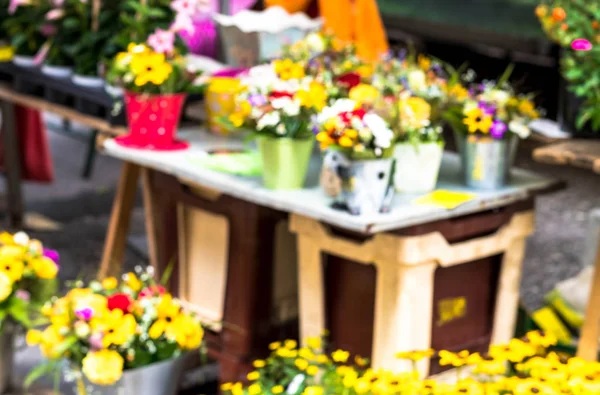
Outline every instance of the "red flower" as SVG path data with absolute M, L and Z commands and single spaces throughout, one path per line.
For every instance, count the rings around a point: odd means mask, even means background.
M 129 295 L 123 293 L 119 293 L 108 297 L 108 306 L 109 310 L 119 309 L 126 313 L 130 311 L 132 301 Z
M 349 112 L 344 112 L 339 114 L 340 117 L 344 123 L 348 124 L 351 122 L 352 118 L 356 117 L 362 120 L 366 113 L 364 109 L 360 108 Z
M 151 286 L 144 288 L 139 294 L 139 299 L 151 297 L 158 296 L 162 295 L 166 293 L 166 289 L 163 286 L 159 285 L 151 285 Z
M 269 96 L 271 99 L 288 98 L 292 98 L 294 97 L 293 93 L 282 91 L 272 91 Z
M 357 73 L 353 72 L 349 72 L 335 78 L 336 81 L 341 85 L 347 88 L 347 89 L 351 89 L 361 83 L 361 76 Z

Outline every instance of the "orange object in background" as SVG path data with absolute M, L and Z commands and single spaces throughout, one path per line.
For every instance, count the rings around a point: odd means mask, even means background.
M 375 0 L 318 0 L 319 15 L 324 18 L 326 30 L 332 31 L 339 39 L 355 43 L 359 57 L 366 61 L 373 62 L 378 60 L 380 56 L 388 50 L 387 37 L 379 11 Z M 265 6 L 281 6 L 291 13 L 302 11 L 306 12 L 314 0 L 265 0 Z

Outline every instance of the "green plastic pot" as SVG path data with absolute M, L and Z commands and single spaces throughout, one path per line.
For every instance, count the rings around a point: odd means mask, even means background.
M 270 189 L 279 190 L 290 190 L 303 188 L 305 181 L 314 143 L 314 139 L 305 139 L 299 140 L 288 138 L 275 138 L 260 136 L 257 141 L 263 164 L 263 181 L 265 186 Z

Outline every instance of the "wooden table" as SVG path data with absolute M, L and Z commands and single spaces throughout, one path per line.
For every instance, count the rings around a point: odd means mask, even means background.
M 591 170 L 595 173 L 600 174 L 600 140 L 595 140 L 586 139 L 584 140 L 572 140 L 536 149 L 533 154 L 534 159 L 539 162 L 555 165 L 568 165 L 585 169 Z M 597 360 L 599 347 L 598 342 L 600 334 L 600 240 L 599 240 L 596 254 L 594 275 L 584 322 L 582 329 L 577 352 L 577 356 L 592 361 Z
M 61 117 L 96 130 L 102 134 L 101 138 L 112 137 L 128 132 L 126 128 L 113 126 L 104 120 L 82 114 L 77 111 L 67 107 L 55 104 L 33 96 L 25 95 L 15 92 L 7 83 L 0 83 L 0 106 L 2 125 L 2 133 L 8 201 L 8 211 L 9 223 L 11 227 L 17 229 L 23 227 L 24 207 L 21 186 L 20 155 L 20 145 L 17 127 L 19 120 L 15 118 L 15 104 L 41 111 L 51 112 Z
M 466 273 L 453 267 L 436 272 L 436 280 L 452 279 L 451 289 L 456 290 L 456 280 L 465 275 L 484 276 L 492 285 L 473 288 L 473 295 L 485 294 L 486 301 L 456 325 L 455 332 L 463 331 L 471 319 L 478 320 L 477 331 L 470 334 L 460 333 L 453 346 L 459 347 L 465 336 L 478 337 L 472 345 L 485 346 L 493 339 L 500 341 L 510 338 L 518 301 L 518 287 L 525 237 L 533 231 L 532 199 L 535 194 L 556 187 L 556 182 L 522 170 L 513 170 L 512 184 L 498 191 L 478 193 L 474 200 L 453 210 L 413 204 L 414 195 L 395 196 L 390 213 L 358 216 L 333 209 L 317 184 L 320 159 L 315 155 L 309 174 L 308 188 L 296 191 L 272 191 L 264 188 L 260 179 L 235 176 L 208 170 L 198 161 L 208 150 L 243 147 L 243 142 L 210 135 L 197 129 L 183 129 L 178 135 L 192 143 L 187 151 L 163 153 L 123 148 L 110 139 L 104 143 L 104 153 L 124 161 L 121 180 L 113 208 L 101 270 L 104 275 L 118 272 L 122 261 L 128 224 L 139 176 L 143 179 L 146 224 L 152 261 L 159 271 L 174 262 L 177 269 L 172 286 L 182 297 L 198 307 L 198 312 L 205 318 L 222 324 L 208 336 L 210 354 L 220 360 L 222 381 L 243 379 L 253 357 L 259 356 L 268 341 L 299 332 L 298 317 L 302 320 L 307 298 L 303 266 L 315 264 L 316 247 L 293 234 L 310 234 L 300 222 L 323 229 L 332 242 L 331 250 L 342 250 L 342 260 L 331 256 L 326 264 L 328 281 L 320 302 L 327 300 L 328 320 L 317 310 L 316 324 L 333 328 L 331 342 L 349 347 L 351 351 L 367 356 L 372 352 L 375 271 L 369 264 L 346 264 L 353 259 L 369 263 L 374 239 L 412 242 L 423 235 L 444 242 L 453 257 L 441 257 L 442 265 L 453 266 L 478 256 Z M 446 154 L 437 188 L 466 192 L 459 179 L 457 155 Z M 502 299 L 502 332 L 491 327 L 494 301 Z M 510 270 L 504 270 L 501 255 L 518 238 L 510 256 Z M 353 311 L 356 325 L 349 325 L 344 311 Z M 452 339 L 437 330 L 437 342 Z M 412 258 L 425 257 L 417 247 Z M 440 298 L 449 293 L 442 290 Z

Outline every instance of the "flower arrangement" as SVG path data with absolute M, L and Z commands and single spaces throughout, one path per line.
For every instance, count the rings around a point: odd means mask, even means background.
M 537 7 L 535 12 L 541 23 L 543 29 L 550 38 L 565 48 L 561 62 L 562 75 L 569 82 L 571 91 L 583 101 L 579 111 L 575 127 L 581 128 L 588 124 L 596 131 L 600 130 L 600 77 L 598 73 L 600 62 L 600 19 L 597 13 L 597 2 L 593 0 L 545 0 Z
M 382 117 L 371 111 L 367 111 L 359 102 L 349 99 L 338 99 L 330 106 L 325 107 L 317 118 L 317 125 L 316 138 L 323 150 L 333 148 L 345 152 L 353 159 L 372 159 L 389 156 L 394 134 L 388 123 Z
M 443 143 L 442 130 L 440 124 L 432 124 L 431 120 L 432 112 L 432 106 L 424 99 L 420 97 L 411 95 L 406 91 L 399 95 L 397 102 L 396 133 L 396 140 L 399 142 L 408 142 L 414 145 L 421 143 Z
M 119 282 L 118 278 L 110 277 L 101 281 L 92 281 L 87 288 L 80 281 L 64 296 L 44 306 L 42 311 L 51 323 L 45 330 L 29 330 L 26 338 L 28 345 L 39 345 L 42 353 L 49 361 L 30 373 L 29 382 L 50 371 L 60 368 L 60 361 L 65 358 L 76 371 L 80 370 L 89 382 L 99 385 L 112 385 L 120 379 L 124 371 L 141 367 L 173 358 L 186 351 L 198 349 L 201 345 L 204 332 L 199 320 L 185 309 L 181 301 L 173 297 L 160 285 L 154 281 L 152 270 L 139 271 L 139 277 L 134 273 L 126 273 Z
M 545 394 L 549 395 L 568 394 L 596 394 L 600 388 L 600 365 L 596 362 L 588 362 L 578 358 L 566 358 L 547 349 L 557 342 L 554 336 L 541 332 L 530 332 L 522 339 L 512 339 L 509 344 L 491 346 L 486 354 L 442 351 L 437 354 L 442 365 L 456 368 L 458 382 L 452 384 L 420 379 L 416 370 L 401 373 L 384 370 L 375 370 L 368 367 L 368 361 L 358 356 L 352 359 L 348 351 L 338 350 L 331 353 L 323 353 L 321 338 L 308 339 L 306 347 L 299 348 L 294 340 L 272 343 L 270 356 L 264 360 L 254 360 L 254 370 L 247 375 L 249 385 L 245 387 L 242 383 L 224 383 L 221 388 L 225 394 L 238 395 L 272 395 L 281 394 L 306 395 L 360 395 L 459 394 L 482 395 L 486 394 L 519 395 Z M 434 350 L 397 353 L 398 358 L 410 361 L 415 365 L 417 361 L 435 356 Z M 467 366 L 473 370 L 468 376 L 463 373 Z
M 56 278 L 58 270 L 58 253 L 53 250 L 45 249 L 38 240 L 30 239 L 27 234 L 20 232 L 13 235 L 6 233 L 0 234 L 0 328 L 7 321 L 15 322 L 24 328 L 28 328 L 35 324 L 39 311 L 45 302 L 53 296 L 56 289 Z
M 4 29 L 11 40 L 11 44 L 16 54 L 22 56 L 27 56 L 32 57 L 38 54 L 46 41 L 49 32 L 44 29 L 48 25 L 45 23 L 46 13 L 51 9 L 47 0 L 10 0 L 7 10 L 8 12 L 8 17 L 1 20 Z

